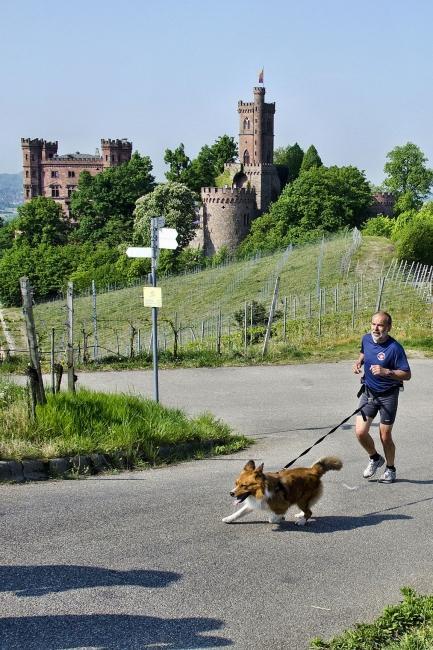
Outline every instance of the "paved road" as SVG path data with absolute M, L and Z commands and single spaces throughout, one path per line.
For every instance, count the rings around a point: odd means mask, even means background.
M 414 376 L 402 396 L 395 432 L 398 448 L 398 483 L 389 486 L 360 478 L 365 460 L 348 423 L 305 457 L 307 465 L 323 454 L 338 454 L 344 461 L 343 470 L 325 475 L 325 494 L 316 508 L 317 519 L 305 528 L 298 528 L 290 521 L 278 527 L 267 524 L 260 512 L 236 525 L 224 525 L 220 519 L 233 510 L 228 492 L 235 475 L 250 456 L 263 461 L 269 469 L 278 469 L 355 409 L 357 384 L 348 363 L 252 368 L 237 368 L 166 371 L 160 373 L 161 402 L 195 413 L 208 409 L 257 441 L 253 447 L 236 455 L 182 464 L 172 467 L 84 480 L 1 486 L 0 648 L 10 650 L 57 650 L 69 648 L 174 648 L 303 649 L 314 635 L 329 637 L 356 622 L 375 617 L 386 604 L 400 600 L 400 586 L 411 585 L 421 592 L 431 592 L 433 569 L 431 533 L 433 491 L 432 448 L 433 361 L 413 359 Z M 152 392 L 152 375 L 147 372 L 80 374 L 80 384 L 112 390 Z

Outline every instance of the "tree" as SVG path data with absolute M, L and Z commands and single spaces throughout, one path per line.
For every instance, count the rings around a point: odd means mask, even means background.
M 57 245 L 65 243 L 71 228 L 71 223 L 64 213 L 60 204 L 56 203 L 53 199 L 41 196 L 38 196 L 18 207 L 18 216 L 14 221 L 15 230 L 18 236 L 17 240 L 18 244 L 24 242 L 32 246 L 37 245 L 41 243 L 53 245 Z
M 196 158 L 191 161 L 185 153 L 183 142 L 174 150 L 166 149 L 164 157 L 164 161 L 170 165 L 170 169 L 165 174 L 168 181 L 182 182 L 192 190 L 198 194 L 202 187 L 214 186 L 216 177 L 223 171 L 225 163 L 233 162 L 237 156 L 237 147 L 233 138 L 227 135 L 223 135 L 216 140 L 212 146 L 204 145 L 200 150 Z
M 196 215 L 195 209 L 196 201 L 196 195 L 187 187 L 180 183 L 170 182 L 163 185 L 159 185 L 154 191 L 138 199 L 134 212 L 134 239 L 137 243 L 150 244 L 150 221 L 153 216 L 164 216 L 166 227 L 175 228 L 178 232 L 178 241 L 180 250 L 190 242 L 194 235 Z
M 312 168 L 324 166 L 323 165 L 322 161 L 314 145 L 311 145 L 304 154 L 300 170 L 300 174 Z
M 303 149 L 296 143 L 292 146 L 283 147 L 277 148 L 274 152 L 274 165 L 281 166 L 288 168 L 287 183 L 292 183 L 299 175 L 304 155 Z
M 424 205 L 422 209 L 408 220 L 406 225 L 398 231 L 397 252 L 399 259 L 403 259 L 428 265 L 433 265 L 433 202 L 429 202 Z
M 421 150 L 414 144 L 409 142 L 405 145 L 396 147 L 386 155 L 388 160 L 383 168 L 388 177 L 384 181 L 384 185 L 387 189 L 395 194 L 397 199 L 397 209 L 399 197 L 406 195 L 401 211 L 408 209 L 408 202 L 410 207 L 419 208 L 422 204 L 423 200 L 427 197 L 433 184 L 433 170 L 426 167 L 427 159 Z M 410 195 L 412 199 L 410 202 Z
M 165 149 L 164 162 L 170 166 L 169 170 L 164 174 L 169 182 L 184 182 L 188 180 L 188 171 L 191 165 L 191 159 L 185 154 L 184 145 L 182 142 L 175 150 Z
M 336 231 L 346 226 L 352 227 L 360 225 L 366 217 L 372 200 L 371 190 L 363 172 L 354 167 L 323 167 L 313 168 L 303 173 L 291 184 L 286 186 L 277 201 L 272 204 L 268 213 L 254 220 L 250 233 L 241 246 L 241 251 L 250 253 L 256 250 L 274 250 L 290 243 L 311 240 L 324 233 Z
M 90 241 L 94 242 L 105 240 L 116 246 L 121 241 L 132 237 L 133 215 L 136 199 L 152 191 L 155 186 L 150 157 L 140 155 L 136 151 L 129 161 L 116 167 L 109 168 L 93 177 L 87 172 L 81 172 L 77 188 L 71 199 L 71 213 L 78 222 L 78 227 L 75 233 L 75 238 L 79 241 Z

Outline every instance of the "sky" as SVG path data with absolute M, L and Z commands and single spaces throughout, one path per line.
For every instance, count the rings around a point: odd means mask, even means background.
M 187 155 L 195 158 L 200 148 L 224 134 L 239 138 L 238 100 L 250 101 L 262 67 L 267 102 L 276 102 L 275 147 L 298 143 L 304 150 L 314 143 L 325 165 L 353 165 L 362 170 L 374 185 L 383 182 L 386 154 L 409 141 L 418 145 L 433 166 L 433 2 L 429 0 L 279 0 L 268 1 L 198 0 L 78 0 L 54 3 L 43 0 L 1 0 L 0 75 L 0 173 L 15 173 L 21 170 L 20 137 L 59 140 L 59 155 L 73 152 L 94 153 L 102 138 L 128 138 L 139 153 L 150 156 L 157 181 L 164 181 L 164 151 L 184 143 Z

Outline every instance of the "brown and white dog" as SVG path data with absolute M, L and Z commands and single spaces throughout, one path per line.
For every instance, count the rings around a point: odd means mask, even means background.
M 277 523 L 284 519 L 284 515 L 290 506 L 295 504 L 300 508 L 301 512 L 295 516 L 297 525 L 305 525 L 312 514 L 311 507 L 320 498 L 322 491 L 321 476 L 329 470 L 340 470 L 342 466 L 341 460 L 335 457 L 324 457 L 308 468 L 283 469 L 279 471 L 265 474 L 263 470 L 263 464 L 257 467 L 253 460 L 248 461 L 236 480 L 234 489 L 229 494 L 236 498 L 235 504 L 243 504 L 243 506 L 227 517 L 223 518 L 222 522 L 229 523 L 236 521 L 254 510 L 261 510 L 270 511 L 269 523 Z

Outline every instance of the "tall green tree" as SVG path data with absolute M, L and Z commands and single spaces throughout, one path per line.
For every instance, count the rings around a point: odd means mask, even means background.
M 164 174 L 169 182 L 184 182 L 188 180 L 188 171 L 191 166 L 191 159 L 186 155 L 183 142 L 174 150 L 165 149 L 164 162 L 169 166 L 169 170 Z
M 288 170 L 286 175 L 287 179 L 286 183 L 292 183 L 299 175 L 304 155 L 303 149 L 296 142 L 294 145 L 275 149 L 274 154 L 274 165 L 285 167 Z
M 403 204 L 400 211 L 410 208 L 419 208 L 422 204 L 423 200 L 427 197 L 433 184 L 433 170 L 427 167 L 427 159 L 418 146 L 409 142 L 404 145 L 395 147 L 392 151 L 387 154 L 387 161 L 383 169 L 387 175 L 383 184 L 385 188 L 394 193 L 397 199 L 397 213 L 399 210 L 399 206 L 398 202 L 401 197 Z
M 149 245 L 150 241 L 150 219 L 155 216 L 165 216 L 165 226 L 171 228 L 175 228 L 178 232 L 179 251 L 189 243 L 194 235 L 196 215 L 196 194 L 182 183 L 170 182 L 156 187 L 154 191 L 138 199 L 134 212 L 134 242 Z
M 192 190 L 198 194 L 200 191 L 201 187 L 214 186 L 216 177 L 223 171 L 225 163 L 233 162 L 237 156 L 237 146 L 233 138 L 227 135 L 223 135 L 216 140 L 212 146 L 204 145 L 200 150 L 196 158 L 192 160 L 186 155 L 183 143 L 173 150 L 168 149 L 165 151 L 164 160 L 169 166 L 169 170 L 165 174 L 168 181 L 173 181 L 180 182 L 188 186 Z
M 304 154 L 300 170 L 300 174 L 312 168 L 324 166 L 323 165 L 322 161 L 314 145 L 311 145 Z
M 18 243 L 23 242 L 33 246 L 41 243 L 53 245 L 57 245 L 65 243 L 71 228 L 70 222 L 64 213 L 60 204 L 56 203 L 53 199 L 41 196 L 34 198 L 22 205 L 18 207 L 18 217 L 13 221 Z
M 80 174 L 77 190 L 73 194 L 71 200 L 71 212 L 78 225 L 74 235 L 77 240 L 84 242 L 88 241 L 95 242 L 103 240 L 107 241 L 114 245 L 131 238 L 133 225 L 133 215 L 136 199 L 152 191 L 155 186 L 150 157 L 140 155 L 136 151 L 132 156 L 130 161 L 116 167 L 109 168 L 94 177 L 87 172 Z
M 250 233 L 241 246 L 241 252 L 249 253 L 258 250 L 271 250 L 299 241 L 307 241 L 323 233 L 336 231 L 346 226 L 359 226 L 367 216 L 372 199 L 370 187 L 363 172 L 354 167 L 323 167 L 313 168 L 303 173 L 291 184 L 286 186 L 277 201 L 272 204 L 268 213 L 254 220 Z

